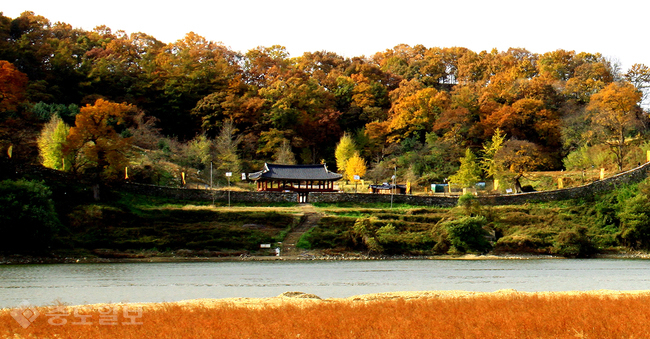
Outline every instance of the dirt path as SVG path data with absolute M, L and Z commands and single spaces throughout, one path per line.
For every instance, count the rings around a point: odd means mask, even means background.
M 321 218 L 321 214 L 310 204 L 301 204 L 300 207 L 304 214 L 300 224 L 298 225 L 288 233 L 283 242 L 281 254 L 283 256 L 295 256 L 300 253 L 300 249 L 296 249 L 296 245 L 301 236 L 312 228 L 316 226 L 318 222 Z

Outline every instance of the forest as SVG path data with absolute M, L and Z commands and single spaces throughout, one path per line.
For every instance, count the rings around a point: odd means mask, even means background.
M 346 58 L 329 51 L 310 52 L 291 57 L 284 46 L 258 47 L 242 53 L 189 31 L 184 39 L 166 44 L 145 33 L 128 33 L 101 26 L 88 31 L 26 11 L 15 19 L 0 14 L 0 149 L 3 155 L 56 169 L 122 179 L 126 167 L 131 181 L 182 186 L 181 171 L 197 182 L 206 183 L 208 170 L 213 165 L 216 177 L 225 180 L 223 172 L 252 172 L 260 169 L 264 162 L 309 164 L 327 163 L 330 169 L 346 173 L 345 162 L 356 154 L 368 167 L 363 179 L 379 183 L 389 180 L 395 170 L 400 178 L 421 186 L 448 180 L 466 185 L 479 180 L 507 176 L 517 179 L 525 172 L 539 170 L 582 170 L 593 167 L 621 171 L 646 161 L 645 151 L 650 149 L 647 96 L 650 85 L 650 67 L 635 63 L 628 71 L 599 54 L 561 50 L 537 54 L 522 48 L 476 52 L 463 47 L 433 47 L 401 45 L 371 55 Z M 347 153 L 337 149 L 348 145 Z

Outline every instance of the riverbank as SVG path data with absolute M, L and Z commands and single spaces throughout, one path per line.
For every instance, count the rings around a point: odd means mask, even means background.
M 617 298 L 638 297 L 650 298 L 650 290 L 623 291 L 611 290 L 577 291 L 545 292 L 527 292 L 510 289 L 504 289 L 491 292 L 481 292 L 457 290 L 429 291 L 409 291 L 389 292 L 357 295 L 344 298 L 321 298 L 317 295 L 300 292 L 286 292 L 275 297 L 267 298 L 234 298 L 212 299 L 200 299 L 186 300 L 168 303 L 156 303 L 130 304 L 134 306 L 148 308 L 162 308 L 174 305 L 191 308 L 243 307 L 256 309 L 270 307 L 297 306 L 301 307 L 335 303 L 352 304 L 387 301 L 391 300 L 412 301 L 431 299 L 452 299 L 461 298 L 465 299 L 478 298 L 499 298 L 503 299 L 524 298 L 546 298 L 581 297 Z M 90 305 L 99 308 L 106 304 Z
M 8 256 L 0 256 L 0 265 L 48 264 L 101 263 L 168 263 L 191 262 L 230 262 L 253 261 L 362 261 L 385 260 L 529 260 L 552 259 L 567 259 L 566 257 L 554 255 L 522 254 L 478 255 L 472 254 L 454 255 L 418 256 L 397 255 L 389 256 L 385 255 L 377 256 L 358 253 L 349 253 L 334 255 L 310 252 L 299 255 L 285 256 L 250 256 L 246 255 L 213 257 L 209 256 L 196 256 L 192 257 L 167 255 L 161 256 L 128 256 L 108 258 L 96 257 L 76 257 L 12 255 Z M 623 253 L 596 254 L 592 259 L 650 259 L 650 253 L 642 252 L 627 252 Z

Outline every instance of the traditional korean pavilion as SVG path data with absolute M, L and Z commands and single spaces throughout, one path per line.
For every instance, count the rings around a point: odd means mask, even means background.
M 334 192 L 334 182 L 341 179 L 342 175 L 328 170 L 326 165 L 322 164 L 318 165 L 285 165 L 265 163 L 264 167 L 261 171 L 248 174 L 248 179 L 257 182 L 257 191 L 291 191 L 300 193 L 304 198 L 310 192 Z

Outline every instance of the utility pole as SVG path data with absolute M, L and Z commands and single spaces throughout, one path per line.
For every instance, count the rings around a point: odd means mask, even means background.
M 396 165 L 394 168 L 394 175 L 392 176 L 393 182 L 393 186 L 391 189 L 391 210 L 393 207 L 393 197 L 395 193 L 396 187 L 396 183 L 395 185 L 396 179 Z
M 210 173 L 210 192 L 212 199 L 212 206 L 214 206 L 215 202 L 215 193 L 213 189 L 213 164 L 211 160 Z
M 225 174 L 228 179 L 228 206 L 230 209 L 231 205 L 230 190 L 230 177 L 232 176 L 232 172 L 226 172 L 226 174 Z

